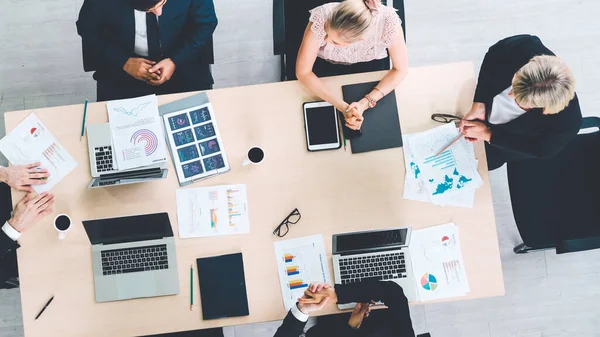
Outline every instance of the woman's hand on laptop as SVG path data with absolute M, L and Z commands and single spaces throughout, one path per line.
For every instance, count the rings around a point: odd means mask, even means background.
M 6 183 L 13 188 L 24 191 L 33 192 L 32 185 L 37 185 L 46 184 L 47 178 L 50 176 L 47 169 L 40 168 L 41 163 L 37 162 L 29 165 L 16 165 L 8 167 L 0 167 L 0 180 Z
M 27 229 L 44 217 L 52 213 L 53 211 L 53 205 L 55 201 L 54 195 L 46 192 L 38 195 L 34 197 L 30 192 L 16 206 L 12 218 L 8 220 L 8 224 L 16 230 L 16 231 L 21 232 Z

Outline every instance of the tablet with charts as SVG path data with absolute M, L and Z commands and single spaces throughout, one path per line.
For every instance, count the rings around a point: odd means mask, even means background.
M 167 132 L 167 136 L 173 156 L 174 164 L 180 184 L 197 180 L 230 170 L 230 168 L 219 131 L 213 108 L 209 102 L 208 103 L 163 115 Z

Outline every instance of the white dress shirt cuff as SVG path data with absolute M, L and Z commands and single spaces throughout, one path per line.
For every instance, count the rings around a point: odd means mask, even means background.
M 17 231 L 11 226 L 10 226 L 7 221 L 2 227 L 2 231 L 10 238 L 14 241 L 17 241 L 20 237 L 21 235 L 22 234 Z
M 306 314 L 300 311 L 300 310 L 297 306 L 297 304 L 293 306 L 290 311 L 295 318 L 302 322 L 307 322 L 309 317 L 310 316 Z

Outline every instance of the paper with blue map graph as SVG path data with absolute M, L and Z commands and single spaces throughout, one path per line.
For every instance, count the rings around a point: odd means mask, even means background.
M 157 99 L 155 95 L 149 95 L 130 99 L 110 101 L 106 104 L 110 123 L 113 150 L 118 170 L 124 170 L 166 162 L 167 158 L 165 137 L 158 110 Z
M 459 136 L 459 130 L 452 124 L 448 124 L 421 133 L 404 135 L 404 144 L 406 175 L 404 193 L 403 198 L 407 199 L 428 202 L 438 205 L 445 205 L 472 208 L 475 190 L 481 186 L 483 182 L 477 170 L 478 163 L 475 157 L 473 145 L 463 138 L 448 149 L 438 155 L 435 155 Z

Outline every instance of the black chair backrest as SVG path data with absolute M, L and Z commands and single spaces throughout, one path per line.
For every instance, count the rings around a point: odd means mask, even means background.
M 285 58 L 282 64 L 282 80 L 292 80 L 296 79 L 295 72 L 295 67 L 298 51 L 301 44 L 304 32 L 308 24 L 310 15 L 309 11 L 314 8 L 327 3 L 336 2 L 341 1 L 315 0 L 274 0 L 273 5 L 273 15 L 274 55 L 281 55 Z M 406 38 L 404 7 L 404 0 L 394 0 L 393 5 L 402 21 L 402 27 Z M 387 1 L 383 0 L 382 3 L 386 4 Z
M 533 248 L 541 248 L 556 247 L 557 253 L 561 253 L 600 248 L 600 209 L 597 196 L 600 189 L 600 178 L 596 177 L 600 169 L 600 131 L 587 134 L 580 134 L 555 157 L 550 159 L 538 159 L 508 163 L 508 178 L 514 217 L 523 240 L 526 245 Z M 583 120 L 582 129 L 593 127 L 600 128 L 600 117 L 588 117 Z

